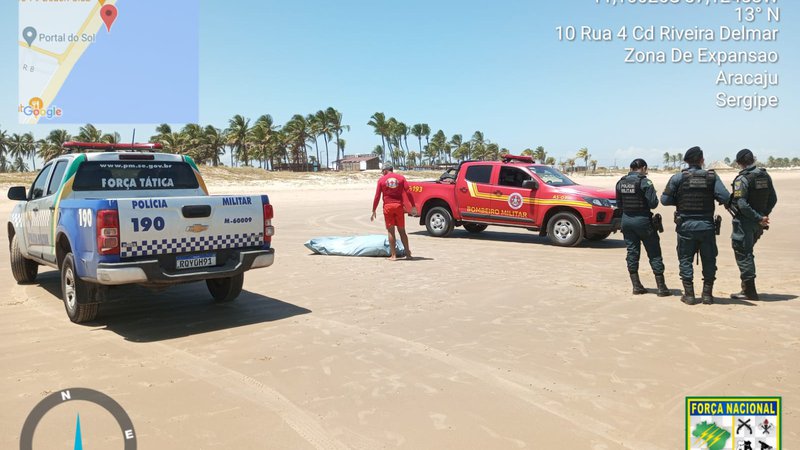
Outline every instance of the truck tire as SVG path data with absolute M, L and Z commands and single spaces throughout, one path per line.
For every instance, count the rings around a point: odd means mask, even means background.
M 206 282 L 208 289 L 216 303 L 222 303 L 231 302 L 239 296 L 242 290 L 244 274 L 240 274 L 232 277 L 212 279 L 207 279 Z
M 80 279 L 75 270 L 75 260 L 72 253 L 68 253 L 63 260 L 61 268 L 61 284 L 63 300 L 67 314 L 71 321 L 75 323 L 81 323 L 95 319 L 100 305 L 96 303 L 82 303 L 78 300 L 85 300 L 90 295 L 88 283 Z
M 583 230 L 581 221 L 574 213 L 568 212 L 562 212 L 554 215 L 549 221 L 547 231 L 548 237 L 553 244 L 560 246 L 574 246 L 581 242 L 583 235 Z
M 18 284 L 31 283 L 35 281 L 38 273 L 38 263 L 24 257 L 19 248 L 18 235 L 14 235 L 12 239 L 10 253 L 10 260 L 13 276 Z
M 473 233 L 479 233 L 483 231 L 487 228 L 488 225 L 484 224 L 470 223 L 464 223 L 463 226 L 468 232 Z
M 454 221 L 451 212 L 445 207 L 438 206 L 430 209 L 427 214 L 425 221 L 427 230 L 432 236 L 439 237 L 444 237 L 450 234 L 454 228 Z

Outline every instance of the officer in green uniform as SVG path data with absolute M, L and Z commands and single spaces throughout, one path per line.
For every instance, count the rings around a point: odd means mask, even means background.
M 621 178 L 616 185 L 616 196 L 617 204 L 622 210 L 622 232 L 627 248 L 627 265 L 633 287 L 633 295 L 644 294 L 648 292 L 641 282 L 638 273 L 641 247 L 643 243 L 647 253 L 650 265 L 655 276 L 658 290 L 657 295 L 661 297 L 672 295 L 664 282 L 664 267 L 658 231 L 654 228 L 652 209 L 658 206 L 658 197 L 652 181 L 647 178 L 648 165 L 644 159 L 636 159 L 631 162 L 629 174 Z
M 769 226 L 769 216 L 777 202 L 777 196 L 771 178 L 765 169 L 756 167 L 753 153 L 747 149 L 743 149 L 736 154 L 736 161 L 742 170 L 738 174 L 733 183 L 733 194 L 731 198 L 730 210 L 734 215 L 732 223 L 733 230 L 731 238 L 735 257 L 740 273 L 742 291 L 730 296 L 734 299 L 743 299 L 758 300 L 759 298 L 755 285 L 756 272 L 753 252 L 754 246 L 763 233 L 764 229 Z
M 661 197 L 661 203 L 666 206 L 676 205 L 675 221 L 678 240 L 677 249 L 679 264 L 679 271 L 684 290 L 681 301 L 690 305 L 698 304 L 694 292 L 692 260 L 698 251 L 702 262 L 703 283 L 702 300 L 703 304 L 713 304 L 713 287 L 717 269 L 716 260 L 718 253 L 716 241 L 714 213 L 715 209 L 714 200 L 721 204 L 726 204 L 731 196 L 714 170 L 703 170 L 704 159 L 703 152 L 699 147 L 692 147 L 685 153 L 684 160 L 688 165 L 687 169 L 671 177 Z

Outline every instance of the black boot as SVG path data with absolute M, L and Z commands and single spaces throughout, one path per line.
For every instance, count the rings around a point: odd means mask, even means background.
M 630 278 L 633 286 L 632 293 L 634 295 L 646 294 L 647 292 L 646 288 L 642 285 L 639 277 L 638 273 L 632 272 L 630 274 Z
M 684 291 L 680 301 L 688 305 L 694 305 L 698 303 L 695 297 L 693 282 L 692 280 L 682 280 Z
M 714 280 L 704 280 L 702 296 L 702 304 L 714 304 L 714 300 L 712 292 L 713 290 Z
M 744 299 L 753 300 L 759 300 L 759 296 L 756 290 L 755 284 L 755 280 L 744 280 L 741 285 L 742 291 L 738 293 L 732 294 L 729 296 L 733 299 L 744 300 Z
M 665 283 L 665 279 L 663 274 L 656 274 L 655 277 L 657 285 L 657 296 L 662 297 L 671 296 L 671 292 L 667 287 Z

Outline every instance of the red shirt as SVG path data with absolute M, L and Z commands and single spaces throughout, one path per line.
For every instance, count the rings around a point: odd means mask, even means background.
M 407 182 L 404 176 L 390 172 L 380 178 L 378 182 L 373 205 L 373 211 L 376 210 L 382 195 L 384 204 L 403 204 L 403 193 L 406 194 L 412 206 L 415 206 L 414 200 L 409 191 Z

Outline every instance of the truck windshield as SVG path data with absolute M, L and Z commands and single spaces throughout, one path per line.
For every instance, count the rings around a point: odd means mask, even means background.
M 73 186 L 73 191 L 118 191 L 164 189 L 195 189 L 199 187 L 197 178 L 189 164 L 182 162 L 145 161 L 89 161 L 80 165 L 76 174 Z
M 546 184 L 554 186 L 570 186 L 577 184 L 571 180 L 558 170 L 548 166 L 530 166 L 529 169 L 539 177 Z

